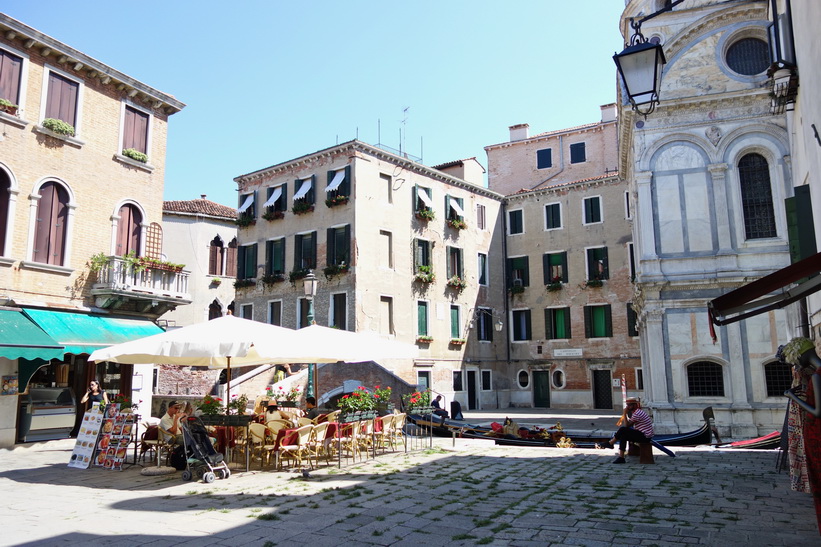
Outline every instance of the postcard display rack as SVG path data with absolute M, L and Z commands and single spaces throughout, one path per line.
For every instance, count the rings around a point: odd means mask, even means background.
M 126 460 L 128 446 L 133 442 L 135 443 L 135 463 L 136 461 L 136 440 L 138 416 L 130 412 L 120 412 L 120 404 L 108 404 L 104 410 L 102 405 L 95 405 L 85 413 L 68 467 L 87 468 L 91 465 L 111 470 L 122 470 Z

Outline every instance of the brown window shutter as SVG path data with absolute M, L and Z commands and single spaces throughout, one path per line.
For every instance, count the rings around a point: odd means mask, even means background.
M 15 104 L 19 104 L 19 98 L 20 78 L 22 63 L 22 59 L 3 51 L 0 51 L 0 98 L 3 98 Z

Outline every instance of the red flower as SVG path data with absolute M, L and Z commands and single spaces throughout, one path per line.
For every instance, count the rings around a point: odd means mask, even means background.
M 378 385 L 376 385 L 374 389 L 380 389 L 380 386 Z
M 380 395 L 376 394 L 375 393 L 374 398 L 378 399 L 380 397 L 378 396 Z
M 346 399 L 350 396 L 348 394 L 344 394 L 346 395 L 343 395 L 342 399 Z

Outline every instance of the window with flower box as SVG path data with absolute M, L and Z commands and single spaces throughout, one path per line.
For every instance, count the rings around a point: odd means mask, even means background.
M 557 282 L 564 283 L 568 282 L 567 251 L 561 251 L 559 252 L 545 253 L 543 256 L 543 279 L 545 285 L 550 285 Z
M 351 196 L 351 166 L 345 166 L 344 168 L 335 170 L 330 170 L 327 174 L 326 199 L 335 204 L 340 204 L 342 200 L 345 200 Z
M 254 222 L 256 218 L 256 203 L 255 205 L 256 192 L 245 193 L 240 195 L 239 206 L 237 212 L 237 224 L 241 226 L 246 226 Z
M 273 220 L 277 218 L 281 218 L 287 210 L 287 184 L 283 184 L 273 187 L 266 188 L 266 200 L 262 207 L 263 218 L 269 220 Z
M 285 250 L 286 246 L 285 237 L 266 241 L 266 263 L 265 272 L 266 276 L 283 276 L 284 281 L 285 269 Z
M 342 330 L 347 330 L 347 297 L 346 293 L 335 293 L 331 295 L 331 305 L 330 316 L 331 322 L 330 326 Z
M 464 223 L 465 214 L 463 206 L 464 201 L 463 198 L 459 198 L 449 195 L 445 195 L 445 204 L 446 218 L 449 222 Z
M 19 107 L 22 95 L 23 73 L 24 58 L 14 54 L 4 49 L 0 49 L 0 98 L 4 99 Z
M 74 136 L 80 133 L 79 121 L 79 113 L 82 102 L 82 91 L 83 87 L 81 82 L 73 79 L 68 74 L 59 72 L 51 67 L 44 71 L 44 96 L 43 101 L 45 105 L 43 120 L 50 119 L 58 120 L 70 125 L 73 133 L 66 136 Z
M 507 268 L 510 287 L 525 287 L 529 286 L 529 257 L 525 256 L 507 258 Z
M 463 250 L 460 248 L 449 246 L 447 248 L 447 277 L 450 278 L 455 276 L 464 279 L 463 262 Z
M 238 248 L 237 275 L 237 279 L 251 279 L 256 277 L 257 261 L 257 243 L 241 246 Z
M 326 245 L 327 251 L 327 266 L 350 265 L 350 225 L 344 225 L 344 226 L 328 228 L 327 233 L 327 241 Z
M 294 185 L 293 205 L 295 210 L 301 207 L 309 207 L 315 204 L 315 194 L 314 190 L 315 186 L 315 175 L 311 175 L 310 177 L 295 180 Z
M 147 157 L 149 154 L 151 123 L 151 114 L 134 106 L 123 103 L 122 136 L 122 140 L 120 149 L 124 154 L 136 159 L 134 155 L 129 155 L 123 151 L 129 150 L 134 151 Z M 136 161 L 143 161 L 139 159 Z
M 417 337 L 429 335 L 428 326 L 428 301 L 419 300 L 417 303 Z
M 310 233 L 295 234 L 295 236 L 294 270 L 312 269 L 316 268 L 316 246 L 317 232 L 308 232 Z
M 416 185 L 414 188 L 413 197 L 413 204 L 414 212 L 418 214 L 425 211 L 433 212 L 432 189 Z
M 609 279 L 609 271 L 608 252 L 607 247 L 586 248 L 587 272 L 587 280 L 605 280 Z
M 452 304 L 450 307 L 450 335 L 451 339 L 460 339 L 461 333 L 460 306 Z

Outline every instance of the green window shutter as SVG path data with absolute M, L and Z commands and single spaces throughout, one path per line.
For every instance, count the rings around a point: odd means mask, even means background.
M 522 257 L 522 273 L 523 271 L 522 278 L 523 286 L 529 286 L 529 257 L 525 256 L 526 257 Z
M 450 311 L 451 334 L 451 338 L 460 338 L 459 317 L 459 310 L 458 306 L 451 306 Z
M 350 255 L 351 225 L 347 224 L 344 228 L 344 252 L 341 256 L 346 264 L 350 264 Z
M 553 316 L 554 311 L 551 309 L 544 309 L 545 335 L 545 339 L 556 339 L 554 327 Z
M 543 254 L 543 284 L 547 285 L 552 282 L 551 275 L 551 254 Z
M 454 268 L 454 247 L 447 247 L 447 269 L 446 273 L 447 279 L 455 275 Z
M 276 274 L 280 274 L 284 273 L 284 253 L 285 239 L 280 239 L 272 242 L 272 250 L 273 258 L 272 256 L 271 271 L 268 273 Z
M 558 310 L 557 319 L 557 323 L 561 323 L 557 330 L 558 338 L 567 339 L 571 339 L 571 329 L 570 312 L 570 308 L 565 308 Z
M 245 259 L 246 249 L 243 245 L 237 248 L 237 279 L 246 279 L 245 270 Z
M 506 276 L 508 288 L 513 285 L 513 259 L 508 258 L 506 261 Z
M 612 337 L 612 320 L 611 307 L 608 303 L 608 305 L 602 306 L 603 322 L 603 327 L 604 331 L 603 336 L 608 337 Z
M 351 174 L 352 172 L 351 165 L 347 165 L 345 168 L 345 176 L 344 180 L 340 186 L 339 191 L 339 195 L 351 196 L 352 192 L 352 185 Z
M 559 257 L 562 273 L 562 281 L 566 283 L 568 282 L 568 269 L 567 252 L 566 251 L 559 253 L 560 259 Z
M 335 264 L 336 251 L 335 247 L 336 239 L 335 235 L 336 230 L 333 228 L 328 228 L 326 231 L 326 265 L 329 266 Z
M 428 335 L 427 314 L 427 302 L 418 301 L 417 305 L 418 327 L 418 335 L 423 336 Z
M 311 245 L 310 256 L 310 263 L 312 268 L 317 268 L 317 236 L 318 232 L 314 231 L 311 235 L 311 239 L 310 241 Z
M 601 213 L 600 198 L 596 197 L 591 200 L 592 202 L 592 214 L 593 222 L 601 222 Z
M 532 340 L 531 318 L 531 314 L 529 309 L 524 311 L 525 329 L 525 340 Z
M 303 235 L 298 234 L 294 236 L 295 245 L 294 258 L 294 270 L 301 270 L 302 254 L 302 243 Z
M 327 173 L 327 178 L 325 187 L 327 188 L 331 183 L 336 172 L 337 171 L 332 170 L 328 170 Z M 328 191 L 324 193 L 328 194 Z
M 464 279 L 464 272 L 463 249 L 459 248 L 457 251 L 458 266 L 457 264 L 458 271 L 457 274 L 459 277 Z
M 449 195 L 445 195 L 445 217 L 446 219 L 450 219 L 454 218 L 454 216 L 451 210 L 450 205 L 450 199 L 451 199 Z
M 587 338 L 593 338 L 593 329 L 592 306 L 584 306 L 583 310 L 584 310 L 585 336 Z
M 287 194 L 287 184 L 283 184 L 281 187 L 282 189 L 282 193 L 279 199 L 275 205 L 275 210 L 287 211 L 288 207 Z
M 414 185 L 413 189 L 411 193 L 412 199 L 412 209 L 414 212 L 421 209 L 421 205 L 420 201 L 421 201 L 418 197 L 419 189 L 419 185 Z
M 265 271 L 266 275 L 271 275 L 274 271 L 274 247 L 275 241 L 271 240 L 267 240 L 265 243 L 266 248 L 265 253 Z

